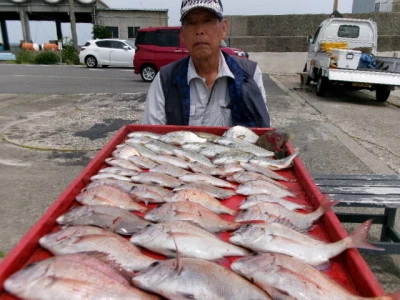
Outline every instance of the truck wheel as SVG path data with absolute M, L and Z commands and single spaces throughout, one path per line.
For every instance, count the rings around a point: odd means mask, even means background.
M 323 97 L 325 95 L 329 85 L 329 79 L 327 77 L 321 76 L 318 79 L 316 89 L 316 94 L 321 97 Z
M 386 86 L 377 86 L 376 89 L 376 98 L 377 102 L 385 102 L 389 98 L 391 90 Z

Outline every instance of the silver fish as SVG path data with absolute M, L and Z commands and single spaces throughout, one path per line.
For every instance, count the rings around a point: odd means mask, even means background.
M 101 172 L 89 178 L 93 181 L 107 179 L 112 179 L 120 181 L 132 182 L 131 181 L 130 177 L 127 177 L 123 175 L 119 175 L 114 173 L 105 172 Z M 132 173 L 135 174 L 138 172 L 132 171 L 136 173 Z
M 240 209 L 244 210 L 254 205 L 267 202 L 272 203 L 277 203 L 290 210 L 295 210 L 300 209 L 308 211 L 312 208 L 308 205 L 304 205 L 296 203 L 292 201 L 286 200 L 284 198 L 278 197 L 271 195 L 252 195 L 246 198 L 241 202 Z
M 155 167 L 160 164 L 155 162 L 149 158 L 145 156 L 130 156 L 128 160 L 140 168 L 145 169 L 149 169 Z M 134 175 L 133 173 L 132 177 Z
M 295 197 L 295 194 L 268 181 L 260 180 L 251 180 L 253 181 L 248 181 L 239 185 L 236 190 L 237 194 L 248 195 L 265 194 L 283 198 L 284 197 Z
M 269 222 L 276 222 L 290 224 L 295 228 L 299 230 L 310 230 L 314 222 L 318 219 L 336 203 L 332 202 L 326 201 L 317 209 L 310 213 L 301 213 L 289 210 L 281 205 L 274 203 L 262 203 L 252 206 L 245 210 L 241 211 L 234 221 L 241 222 L 251 220 L 263 220 Z
M 156 293 L 168 299 L 192 299 L 213 300 L 218 299 L 237 300 L 249 299 L 256 300 L 261 300 L 270 299 L 268 295 L 259 288 L 227 268 L 216 263 L 201 259 L 191 258 L 180 258 L 179 264 L 176 259 L 169 259 L 153 265 L 148 269 L 141 272 L 132 279 L 133 284 L 142 289 Z
M 158 140 L 154 140 L 144 145 L 148 148 L 154 152 L 158 154 L 171 155 L 173 155 L 173 151 L 178 148 L 177 147 L 163 142 Z
M 131 182 L 130 178 L 129 177 L 129 181 L 122 180 L 118 180 L 114 178 L 100 178 L 90 182 L 85 188 L 85 189 L 89 189 L 100 186 L 106 185 L 111 186 L 120 190 L 126 193 L 129 193 L 133 187 L 138 185 Z
M 376 250 L 384 250 L 367 243 L 368 233 L 373 221 L 369 220 L 362 224 L 350 234 L 351 235 L 333 243 L 327 243 L 319 240 L 278 223 L 249 224 L 242 227 L 233 233 L 229 239 L 232 243 L 243 246 L 256 252 L 272 252 L 286 254 L 299 259 L 311 265 L 317 266 L 327 264 L 331 258 L 336 256 L 349 248 L 362 248 Z
M 125 168 L 139 172 L 143 171 L 142 170 L 134 164 L 125 159 L 118 159 L 110 157 L 111 158 L 106 158 L 105 161 L 108 165 L 113 166 Z
M 84 254 L 75 254 L 71 255 L 63 255 L 51 257 L 31 264 L 10 276 L 4 283 L 4 288 L 16 297 L 26 299 L 41 299 L 45 300 L 64 299 L 90 300 L 105 299 L 127 299 L 150 300 L 160 299 L 159 297 L 147 293 L 137 288 L 131 286 L 129 282 L 116 271 L 106 264 L 96 259 Z
M 186 161 L 182 159 L 175 156 L 170 155 L 166 155 L 160 154 L 161 155 L 156 155 L 150 158 L 154 161 L 160 164 L 170 164 L 184 169 L 188 169 L 189 167 L 189 163 Z
M 157 140 L 160 138 L 161 134 L 153 132 L 143 131 L 134 131 L 126 135 L 130 138 L 141 137 L 145 136 L 150 137 Z
M 185 201 L 165 203 L 158 207 L 153 209 L 147 213 L 144 218 L 149 221 L 155 222 L 176 221 L 180 220 L 183 221 L 191 221 L 211 232 L 217 232 L 234 230 L 240 227 L 242 223 L 227 221 L 207 208 L 195 202 Z
M 210 167 L 200 163 L 196 162 L 190 162 L 189 164 L 189 168 L 195 173 L 200 173 L 210 175 L 220 175 L 221 173 L 220 169 L 217 167 Z
M 236 211 L 224 205 L 218 200 L 209 194 L 205 192 L 198 190 L 194 190 L 186 189 L 188 190 L 183 190 L 172 193 L 168 196 L 164 197 L 165 202 L 171 202 L 190 201 L 198 203 L 206 207 L 212 211 L 218 214 L 223 213 L 231 215 L 235 215 Z
M 201 174 L 197 174 L 191 173 L 193 174 L 187 174 L 180 177 L 178 178 L 182 181 L 185 182 L 200 183 L 204 183 L 212 185 L 217 187 L 230 188 L 235 189 L 236 185 L 234 184 L 219 178 L 215 177 L 211 175 Z
M 249 128 L 242 126 L 233 126 L 224 132 L 222 136 L 226 138 L 235 138 L 243 140 L 254 144 L 258 139 L 260 137 Z
M 172 152 L 174 152 L 174 155 L 183 159 L 190 162 L 197 162 L 205 165 L 211 167 L 215 167 L 215 165 L 206 157 L 205 156 L 194 151 L 182 149 L 176 149 Z
M 215 156 L 212 162 L 217 165 L 233 163 L 248 162 L 255 156 L 249 152 L 245 152 L 239 149 L 232 149 L 230 150 L 221 152 L 216 155 Z
M 136 174 L 137 174 L 137 172 L 132 170 L 120 167 L 107 167 L 102 169 L 101 170 L 100 168 L 99 173 L 111 173 L 123 176 L 132 176 Z M 137 157 L 139 156 L 134 156 Z
M 178 251 L 184 257 L 189 257 L 200 258 L 210 260 L 214 260 L 222 258 L 226 256 L 244 256 L 249 254 L 249 251 L 241 247 L 236 246 L 226 242 L 201 227 L 190 222 L 182 221 L 172 221 L 153 224 L 148 226 L 130 238 L 130 241 L 136 245 L 164 255 L 168 257 L 175 257 Z
M 296 152 L 282 159 L 272 159 L 264 157 L 255 157 L 249 160 L 250 163 L 254 163 L 254 164 L 269 168 L 269 169 L 274 170 L 280 170 L 288 168 L 292 165 L 293 161 L 297 156 L 299 152 Z
M 131 235 L 139 231 L 151 223 L 141 218 L 126 210 L 117 207 L 98 205 L 86 205 L 84 206 L 74 207 L 64 214 L 58 217 L 56 221 L 61 225 L 89 225 L 96 226 L 124 235 Z
M 85 189 L 76 196 L 76 200 L 81 203 L 87 205 L 108 205 L 123 208 L 128 210 L 144 212 L 148 209 L 137 203 L 126 193 L 114 187 L 106 185 L 101 185 L 99 186 Z
M 160 164 L 156 166 L 149 169 L 150 172 L 155 172 L 167 174 L 176 178 L 180 178 L 179 177 L 190 173 L 190 172 L 184 169 L 173 165 L 167 164 Z
M 107 256 L 107 261 L 115 262 L 115 268 L 120 268 L 129 272 L 141 270 L 147 267 L 157 260 L 154 259 L 149 256 L 142 254 L 140 250 L 128 240 L 116 233 L 92 226 L 71 226 L 56 232 L 45 235 L 39 239 L 39 244 L 44 248 L 48 250 L 55 255 L 67 254 L 85 252 L 98 252 Z M 94 227 L 97 231 L 93 231 Z
M 183 184 L 183 181 L 180 180 L 176 178 L 166 174 L 155 172 L 143 172 L 131 177 L 131 181 L 146 184 L 152 184 L 157 185 L 163 187 L 168 187 L 172 188 L 177 187 Z
M 160 186 L 156 186 L 148 184 L 140 184 L 136 186 L 129 192 L 130 196 L 136 200 L 134 201 L 142 201 L 146 203 L 159 203 L 163 203 L 165 202 L 164 197 L 169 194 L 170 194 L 170 191 Z
M 140 155 L 149 158 L 150 158 L 157 154 L 156 153 L 148 148 L 144 145 L 140 143 L 129 143 L 129 146 L 135 149 L 139 154 Z
M 116 146 L 118 147 L 110 154 L 115 158 L 120 159 L 127 159 L 131 156 L 136 156 L 141 154 L 134 148 L 129 145 L 123 144 L 123 145 Z
M 220 138 L 220 136 L 218 135 L 207 132 L 196 132 L 197 135 L 203 138 L 207 139 L 208 142 L 215 142 L 216 140 Z
M 180 131 L 175 131 L 169 132 L 163 135 L 158 139 L 161 141 L 169 144 L 178 145 L 182 145 L 188 143 L 203 143 L 207 142 L 207 139 L 199 137 L 199 136 L 194 133 L 190 131 L 182 130 L 178 130 Z
M 341 299 L 351 300 L 374 299 L 387 300 L 394 299 L 390 296 L 385 296 L 370 298 L 366 298 L 354 295 L 333 279 L 312 266 L 297 259 L 289 256 L 277 253 L 264 253 L 240 258 L 231 264 L 231 269 L 237 273 L 247 278 L 265 290 L 268 291 L 270 295 L 276 299 L 281 299 L 282 296 L 302 300 L 315 300 L 326 299 L 343 300 Z
M 255 180 L 260 180 L 267 181 L 283 189 L 287 189 L 287 187 L 286 186 L 271 178 L 265 175 L 256 172 L 248 171 L 239 171 L 241 172 L 237 172 L 230 175 L 226 178 L 227 180 L 239 183 L 244 183 Z
M 256 164 L 243 162 L 239 164 L 246 170 L 256 172 L 264 175 L 276 180 L 287 181 L 289 180 L 285 177 L 277 173 L 270 169 Z
M 179 186 L 173 189 L 173 191 L 185 190 L 186 189 L 191 189 L 203 191 L 218 199 L 226 199 L 232 196 L 236 195 L 236 192 L 233 190 L 226 189 L 218 187 L 203 183 L 190 183 Z

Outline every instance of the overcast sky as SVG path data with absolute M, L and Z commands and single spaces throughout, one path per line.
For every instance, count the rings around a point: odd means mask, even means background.
M 271 15 L 294 14 L 310 14 L 331 13 L 333 9 L 334 0 L 244 0 L 222 0 L 224 8 L 224 15 Z M 111 8 L 151 9 L 168 9 L 168 14 L 169 18 L 168 25 L 179 25 L 179 18 L 181 1 L 176 0 L 102 0 Z M 50 40 L 56 39 L 56 30 L 53 22 L 39 22 L 31 21 L 30 24 L 32 40 L 37 43 L 41 44 Z M 22 38 L 21 26 L 19 21 L 7 21 L 7 26 L 10 43 L 18 43 Z M 91 38 L 91 24 L 78 24 L 78 44 L 82 44 L 87 40 Z M 351 13 L 353 0 L 338 0 L 338 10 L 342 13 Z M 63 37 L 71 37 L 70 24 L 62 24 Z M 0 40 L 2 40 L 1 33 L 0 34 Z

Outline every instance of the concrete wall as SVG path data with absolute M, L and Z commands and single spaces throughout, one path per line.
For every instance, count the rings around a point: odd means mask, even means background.
M 243 49 L 249 52 L 302 52 L 307 51 L 307 35 L 313 35 L 321 22 L 330 16 L 322 13 L 313 15 L 273 15 L 251 16 L 226 16 L 230 24 L 228 41 L 231 46 Z M 369 18 L 377 22 L 378 32 L 378 51 L 396 51 L 400 50 L 400 12 L 393 12 L 391 13 L 346 14 L 343 17 L 354 18 Z
M 154 10 L 150 11 L 142 10 L 120 10 L 98 9 L 96 17 L 96 24 L 101 26 L 118 27 L 119 31 L 119 38 L 124 39 L 128 39 L 128 27 L 146 27 L 167 26 L 168 22 L 168 10 Z

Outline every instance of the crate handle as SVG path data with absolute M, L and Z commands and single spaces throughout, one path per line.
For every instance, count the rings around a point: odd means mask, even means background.
M 346 55 L 346 59 L 351 60 L 354 58 L 354 53 L 347 53 Z

